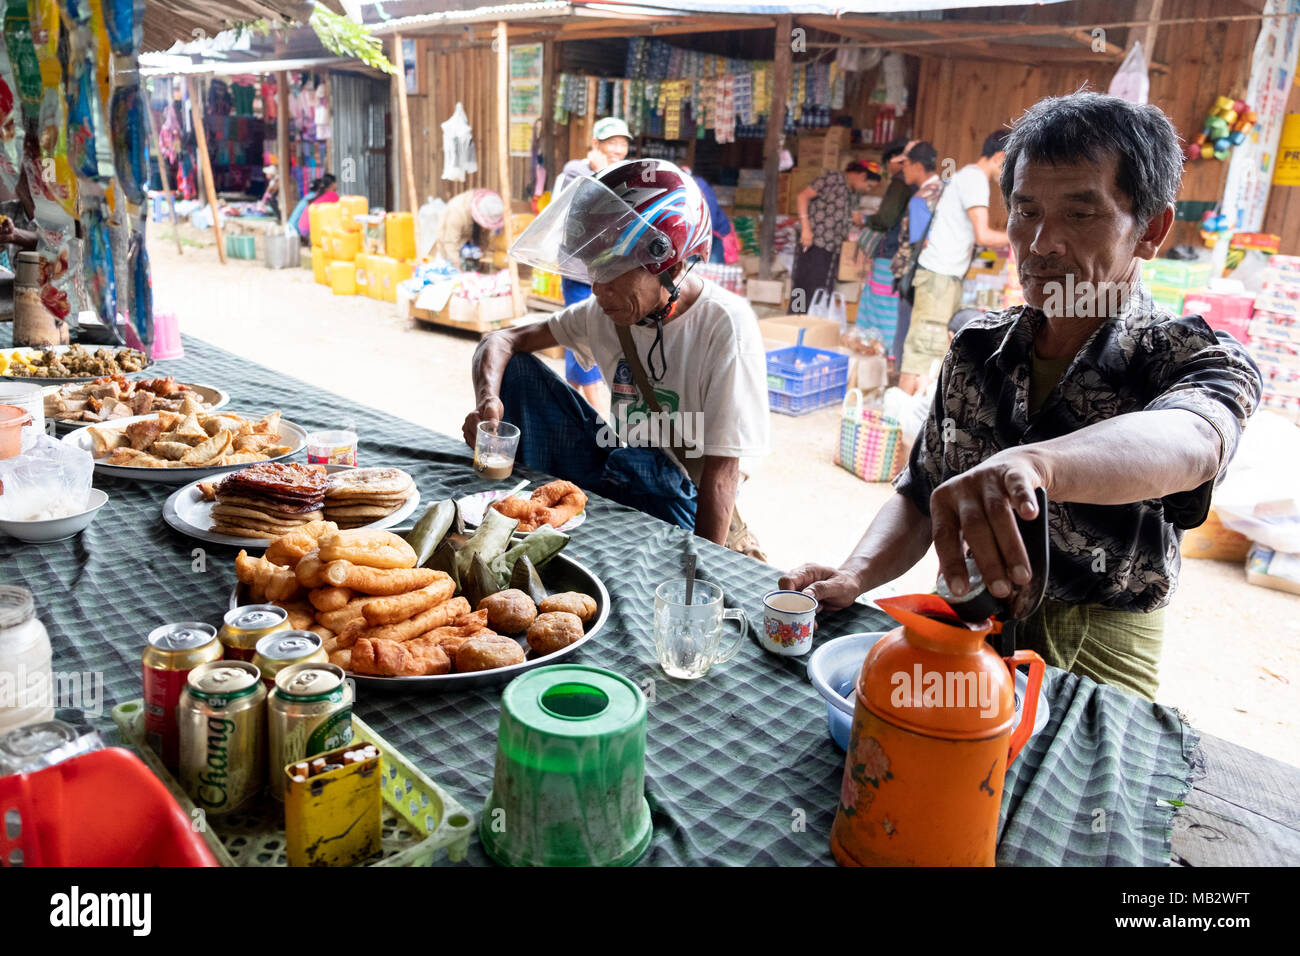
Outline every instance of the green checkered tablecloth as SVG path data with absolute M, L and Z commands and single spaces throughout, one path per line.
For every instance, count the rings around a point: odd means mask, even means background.
M 569 553 L 603 579 L 613 601 L 606 630 L 573 659 L 619 672 L 641 685 L 654 681 L 649 714 L 646 784 L 655 836 L 643 864 L 831 864 L 828 838 L 844 759 L 827 736 L 824 704 L 805 676 L 805 660 L 765 654 L 752 636 L 736 657 L 696 683 L 671 681 L 656 667 L 651 636 L 654 585 L 678 572 L 687 542 L 695 540 L 702 577 L 723 587 L 727 605 L 748 611 L 751 627 L 760 622 L 761 595 L 776 584 L 778 570 L 691 537 L 676 528 L 603 499 L 592 498 L 586 522 L 574 532 Z M 1004 864 L 1169 864 L 1172 808 L 1165 804 L 1185 795 L 1195 734 L 1170 710 L 1050 668 L 1045 685 L 1051 721 L 1018 758 L 1007 778 L 998 861 Z M 146 635 L 156 624 L 181 620 L 221 621 L 234 580 L 233 549 L 201 544 L 168 528 L 160 514 L 173 485 L 132 483 L 96 476 L 111 500 L 78 538 L 43 546 L 25 545 L 0 534 L 0 581 L 30 587 L 52 638 L 55 670 L 103 672 L 106 715 L 95 722 L 108 735 L 110 706 L 140 695 L 140 656 Z M 220 386 L 232 395 L 231 409 L 254 415 L 281 408 L 286 419 L 311 429 L 351 419 L 359 425 L 361 463 L 399 466 L 414 475 L 425 502 L 488 488 L 470 469 L 470 450 L 455 440 L 292 379 L 188 337 L 185 358 L 157 365 L 157 373 Z M 375 694 L 363 688 L 356 705 L 358 714 L 476 813 L 487 795 L 493 770 L 500 690 L 443 694 Z M 817 640 L 889 626 L 880 611 L 861 606 L 825 619 Z M 488 859 L 475 840 L 468 860 L 482 864 Z

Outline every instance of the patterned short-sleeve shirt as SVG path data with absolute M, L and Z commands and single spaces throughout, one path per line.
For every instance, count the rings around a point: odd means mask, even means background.
M 1225 333 L 1214 333 L 1200 316 L 1176 316 L 1155 306 L 1143 289 L 1120 315 L 1104 322 L 1085 343 L 1035 416 L 1028 413 L 1033 336 L 1046 318 L 1036 309 L 1022 305 L 972 321 L 957 335 L 943 361 L 931 413 L 914 446 L 908 467 L 894 480 L 895 487 L 928 515 L 930 495 L 938 485 L 1008 448 L 1055 438 L 1124 413 L 1181 408 L 1205 417 L 1223 439 L 1219 475 L 1196 489 L 1123 505 L 1050 502 L 1049 597 L 1072 604 L 1098 604 L 1119 610 L 1146 612 L 1166 605 L 1177 583 L 1182 531 L 1200 525 L 1207 515 L 1214 485 L 1224 477 L 1247 420 L 1260 401 L 1261 374 L 1246 349 Z
M 838 171 L 830 171 L 821 175 L 809 185 L 817 194 L 809 203 L 809 218 L 813 236 L 813 244 L 832 252 L 839 252 L 851 229 L 850 188 L 844 175 Z

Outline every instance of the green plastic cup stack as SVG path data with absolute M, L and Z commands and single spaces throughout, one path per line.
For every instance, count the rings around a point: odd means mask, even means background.
M 521 866 L 612 866 L 633 864 L 647 849 L 652 835 L 650 811 L 643 792 L 647 710 L 643 693 L 630 680 L 607 670 L 579 665 L 556 665 L 532 670 L 510 682 L 502 697 L 494 780 L 480 823 L 480 837 L 488 854 L 499 864 Z

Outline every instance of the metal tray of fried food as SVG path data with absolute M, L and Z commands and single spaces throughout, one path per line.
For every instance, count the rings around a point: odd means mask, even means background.
M 539 573 L 548 592 L 552 594 L 571 591 L 590 595 L 597 603 L 596 616 L 586 628 L 583 637 L 566 647 L 546 655 L 533 656 L 531 652 L 523 663 L 484 671 L 426 676 L 391 677 L 359 674 L 347 671 L 349 677 L 370 689 L 380 691 L 414 691 L 432 693 L 501 686 L 523 673 L 536 667 L 558 663 L 590 643 L 603 629 L 610 611 L 610 597 L 602 581 L 584 565 L 561 552 L 552 558 Z M 230 609 L 249 602 L 243 599 L 242 586 L 237 583 L 230 594 Z M 412 529 L 405 527 L 385 529 L 403 535 Z

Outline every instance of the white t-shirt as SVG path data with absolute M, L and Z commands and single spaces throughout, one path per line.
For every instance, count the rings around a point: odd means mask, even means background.
M 989 207 L 990 189 L 988 178 L 979 166 L 971 163 L 958 171 L 946 186 L 934 212 L 934 220 L 918 262 L 919 266 L 935 273 L 962 278 L 968 269 L 975 243 L 975 233 L 967 212 L 970 208 Z
M 689 308 L 663 326 L 663 348 L 667 369 L 663 380 L 653 384 L 662 412 L 677 413 L 676 423 L 688 453 L 739 458 L 742 472 L 751 476 L 759 458 L 767 455 L 770 435 L 765 353 L 755 314 L 744 299 L 704 279 L 701 294 Z M 667 421 L 652 419 L 650 408 L 642 403 L 632 372 L 624 357 L 615 326 L 592 296 L 557 313 L 547 321 L 559 344 L 572 351 L 584 370 L 598 365 L 611 390 L 611 425 L 625 445 L 671 448 Z M 650 376 L 649 354 L 656 330 L 639 326 L 630 328 L 643 367 Z

